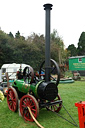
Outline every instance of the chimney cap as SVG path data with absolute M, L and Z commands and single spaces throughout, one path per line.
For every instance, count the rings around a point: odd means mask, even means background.
M 43 5 L 44 9 L 44 10 L 48 9 L 52 10 L 52 6 L 54 5 L 51 4 L 45 4 Z

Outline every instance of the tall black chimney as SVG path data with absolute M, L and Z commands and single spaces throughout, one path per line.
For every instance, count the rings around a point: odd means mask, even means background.
M 45 80 L 46 82 L 50 81 L 50 10 L 52 10 L 52 6 L 54 5 L 50 4 L 44 4 L 46 5 L 42 5 L 44 6 L 44 10 L 46 10 L 46 20 L 45 29 L 46 27 L 45 32 Z

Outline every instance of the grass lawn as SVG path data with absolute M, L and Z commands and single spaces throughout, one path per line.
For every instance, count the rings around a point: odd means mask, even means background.
M 79 124 L 78 120 L 78 116 L 77 107 L 75 107 L 75 103 L 81 101 L 79 100 L 85 101 L 85 81 L 76 81 L 76 82 L 69 84 L 59 84 L 58 89 L 59 87 L 59 93 L 63 101 L 63 104 L 69 112 L 73 118 L 75 120 L 77 124 Z M 37 128 L 37 126 L 34 122 L 30 122 L 26 123 L 23 119 L 24 118 L 20 117 L 18 112 L 16 113 L 14 113 L 8 109 L 6 98 L 5 99 L 3 102 L 0 102 L 0 128 Z M 49 111 L 48 111 L 44 108 L 45 109 L 41 109 L 39 113 L 38 119 L 37 119 L 41 125 L 45 128 L 76 128 L 76 127 L 69 123 L 65 121 L 65 120 L 58 116 L 56 114 Z M 61 115 L 67 119 L 71 121 L 72 121 L 64 109 L 63 107 L 60 112 L 59 111 L 60 115 Z

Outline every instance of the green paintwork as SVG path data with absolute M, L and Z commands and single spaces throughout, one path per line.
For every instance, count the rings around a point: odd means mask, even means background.
M 12 85 L 12 86 L 17 87 L 20 92 L 27 93 L 31 90 L 34 94 L 37 98 L 38 97 L 37 93 L 37 89 L 39 85 L 39 84 L 43 82 L 43 80 L 40 81 L 36 84 L 32 83 L 34 84 L 26 84 L 23 79 L 21 80 L 15 80 L 13 84 Z M 16 83 L 16 84 L 15 85 L 15 83 Z
M 17 87 L 20 92 L 27 93 L 28 92 L 30 88 L 30 84 L 27 84 L 23 81 L 25 80 L 15 80 L 12 86 Z M 16 83 L 16 84 L 15 85 L 15 83 Z
M 38 82 L 35 89 L 35 95 L 38 97 L 37 89 L 39 85 L 44 81 L 42 80 Z
M 69 70 L 73 71 L 76 70 L 85 70 L 85 56 L 80 56 L 82 57 L 70 57 L 69 60 Z M 81 61 L 80 62 L 80 60 L 81 60 Z

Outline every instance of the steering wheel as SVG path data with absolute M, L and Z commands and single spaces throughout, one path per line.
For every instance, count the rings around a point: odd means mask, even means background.
M 28 66 L 24 68 L 23 73 L 23 78 L 25 82 L 31 84 L 33 82 L 34 76 L 34 72 L 32 67 L 30 66 Z
M 50 67 L 51 65 L 50 70 L 50 81 L 53 80 L 51 81 L 56 81 L 56 85 L 60 84 L 59 83 L 60 77 L 60 70 L 58 65 L 55 60 L 51 59 L 50 60 Z M 39 73 L 39 77 L 42 79 L 43 78 L 44 80 L 45 78 L 45 61 L 43 61 L 40 67 Z M 43 75 L 42 73 L 43 71 Z M 43 76 L 44 77 L 42 77 L 42 76 Z

